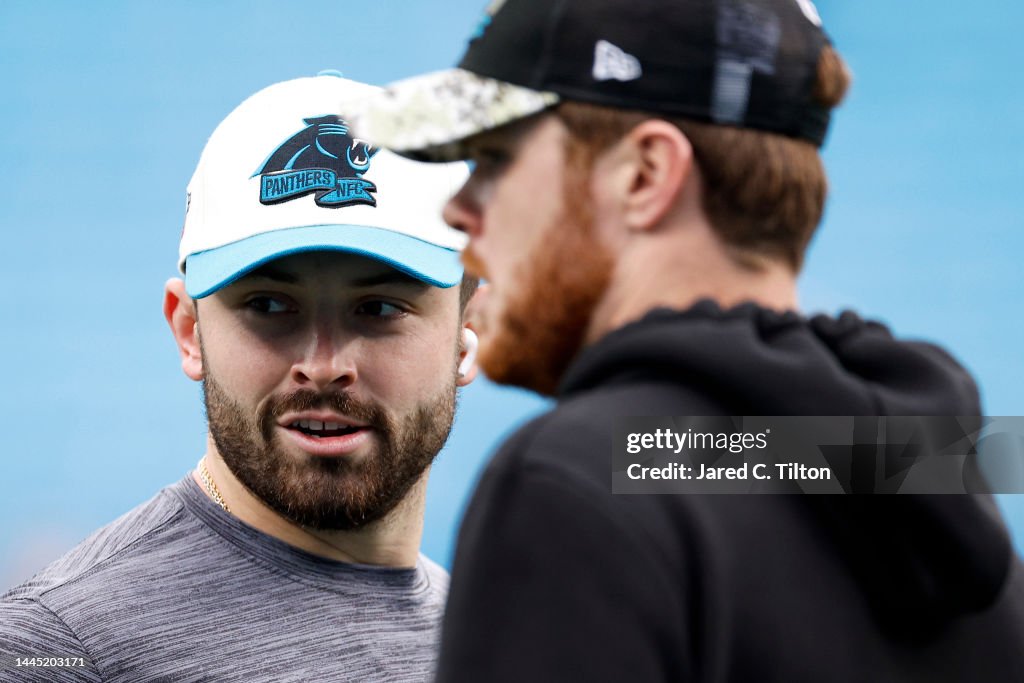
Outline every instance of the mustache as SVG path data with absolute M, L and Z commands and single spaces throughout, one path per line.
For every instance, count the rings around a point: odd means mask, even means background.
M 283 396 L 273 402 L 264 413 L 260 426 L 264 431 L 270 429 L 283 414 L 293 411 L 298 412 L 316 410 L 326 410 L 339 413 L 367 424 L 372 428 L 383 429 L 388 426 L 387 416 L 379 406 L 373 403 L 356 399 L 348 392 L 319 392 L 308 389 L 300 389 Z
M 489 279 L 486 267 L 482 261 L 473 249 L 471 245 L 467 245 L 461 253 L 461 261 L 468 273 L 472 276 L 484 279 Z

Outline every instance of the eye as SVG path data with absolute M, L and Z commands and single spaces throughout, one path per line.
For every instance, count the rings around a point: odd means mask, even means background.
M 475 150 L 472 155 L 470 161 L 473 173 L 481 173 L 494 172 L 500 170 L 511 161 L 511 154 L 507 151 L 499 148 L 489 147 Z
M 356 314 L 379 318 L 397 318 L 405 315 L 406 311 L 397 305 L 390 302 L 375 300 L 361 303 L 357 308 Z
M 286 299 L 269 295 L 255 295 L 246 300 L 245 305 L 247 308 L 261 314 L 270 315 L 293 312 L 295 310 L 293 305 Z

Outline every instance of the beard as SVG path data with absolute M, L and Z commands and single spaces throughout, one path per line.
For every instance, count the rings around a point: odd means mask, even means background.
M 321 393 L 306 389 L 268 400 L 255 416 L 249 414 L 219 386 L 207 369 L 202 390 L 210 432 L 221 457 L 232 473 L 249 491 L 282 516 L 299 525 L 320 530 L 356 530 L 378 520 L 394 509 L 433 461 L 449 436 L 455 409 L 456 391 L 454 376 L 446 388 L 399 420 L 378 404 L 354 399 L 349 393 Z M 325 409 L 343 414 L 371 427 L 379 442 L 372 452 L 354 462 L 346 457 L 333 458 L 296 455 L 283 450 L 275 439 L 276 419 L 286 412 Z
M 562 210 L 542 231 L 534 246 L 521 262 L 510 282 L 501 282 L 505 303 L 494 318 L 488 317 L 485 303 L 479 331 L 481 337 L 478 364 L 488 377 L 497 383 L 522 387 L 547 396 L 555 396 L 560 381 L 572 361 L 581 349 L 596 306 L 603 297 L 611 281 L 614 258 L 595 236 L 593 215 L 589 203 L 588 173 L 574 165 L 566 164 L 566 185 Z M 463 253 L 463 262 L 471 273 L 486 278 L 486 267 L 469 246 Z

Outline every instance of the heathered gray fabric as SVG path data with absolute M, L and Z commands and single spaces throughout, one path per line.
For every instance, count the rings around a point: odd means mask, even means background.
M 368 682 L 426 681 L 432 676 L 448 579 L 445 571 L 422 555 L 416 569 L 394 569 L 339 563 L 301 551 L 252 528 L 218 508 L 188 476 L 93 535 L 30 580 L 0 596 L 0 681 L 221 682 L 359 681 Z M 83 657 L 85 667 L 36 669 L 13 667 L 13 657 Z

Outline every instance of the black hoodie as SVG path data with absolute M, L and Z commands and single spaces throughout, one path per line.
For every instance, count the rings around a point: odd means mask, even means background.
M 978 415 L 981 411 L 973 380 L 949 355 L 933 345 L 895 341 L 886 328 L 848 313 L 837 319 L 774 313 L 749 304 L 725 311 L 706 300 L 683 312 L 659 310 L 606 336 L 578 356 L 562 380 L 557 408 L 517 430 L 489 464 L 463 520 L 455 559 L 438 676 L 438 681 L 1024 681 L 1024 572 L 989 496 L 611 495 L 611 429 L 616 417 L 650 415 Z

